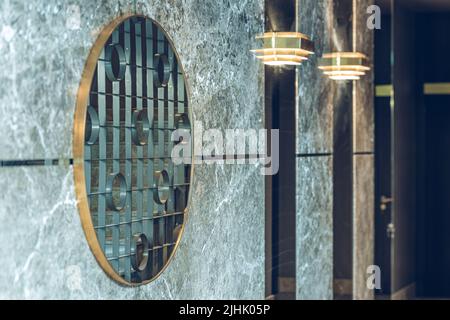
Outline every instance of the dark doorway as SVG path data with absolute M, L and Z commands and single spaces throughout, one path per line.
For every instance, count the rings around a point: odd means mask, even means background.
M 424 251 L 426 264 L 425 264 L 422 293 L 424 296 L 443 297 L 450 297 L 450 124 L 450 98 L 446 97 L 426 98 L 427 105 L 426 116 L 426 180 L 425 184 L 426 188 L 425 198 L 426 196 L 425 219 L 425 237 L 426 241 Z
M 450 298 L 450 188 L 450 90 L 432 94 L 423 90 L 426 84 L 444 83 L 444 87 L 450 88 L 450 63 L 446 57 L 450 49 L 450 39 L 442 34 L 443 30 L 450 30 L 450 12 L 433 12 L 433 1 L 426 2 L 430 6 L 416 5 L 409 1 L 393 0 L 390 12 L 383 19 L 383 29 L 376 32 L 375 53 L 376 86 L 391 86 L 394 95 L 390 96 L 388 87 L 378 92 L 376 100 L 376 218 L 376 263 L 382 270 L 382 288 L 377 291 L 378 298 L 399 299 L 424 298 Z
M 385 94 L 376 98 L 375 105 L 375 118 L 376 178 L 375 183 L 376 197 L 375 210 L 376 240 L 376 264 L 380 267 L 382 286 L 376 293 L 382 298 L 411 297 L 415 290 L 416 246 L 415 242 L 416 204 L 416 113 L 415 96 L 416 92 L 415 55 L 415 36 L 414 32 L 415 14 L 398 1 L 393 1 L 389 16 L 384 17 L 382 29 L 375 33 L 376 75 L 377 85 L 386 85 Z
M 392 163 L 391 148 L 391 115 L 392 111 L 391 106 L 391 86 L 392 82 L 391 75 L 391 16 L 387 10 L 386 14 L 382 16 L 382 24 L 383 28 L 375 33 L 375 80 L 378 85 L 378 92 L 375 102 L 375 193 L 375 226 L 376 230 L 375 245 L 375 260 L 381 271 L 391 269 L 391 240 L 387 233 L 388 227 L 391 222 L 391 212 L 392 206 L 387 199 L 390 199 L 392 194 L 391 189 L 391 167 Z M 382 272 L 381 282 L 381 289 L 377 290 L 377 295 L 389 295 L 391 291 L 391 283 L 390 272 Z M 381 202 L 382 198 L 386 200 L 382 207 Z
M 418 192 L 419 196 L 418 211 L 418 225 L 417 232 L 419 240 L 418 245 L 418 260 L 417 295 L 421 297 L 434 297 L 439 298 L 450 297 L 450 154 L 450 94 L 445 91 L 431 95 L 425 94 L 418 99 L 418 132 Z M 450 50 L 450 39 L 442 35 L 443 30 L 450 30 L 450 13 L 420 13 L 417 17 L 416 33 L 419 40 L 426 38 L 429 43 L 426 48 L 417 44 L 418 60 L 418 74 L 419 84 L 423 89 L 423 84 L 450 83 L 450 63 L 445 52 Z

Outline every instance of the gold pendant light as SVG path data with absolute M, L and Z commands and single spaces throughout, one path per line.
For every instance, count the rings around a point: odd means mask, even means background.
M 358 52 L 336 52 L 332 53 L 324 54 L 322 58 L 319 61 L 319 69 L 321 69 L 326 76 L 333 80 L 359 80 L 361 76 L 365 76 L 366 72 L 370 70 L 367 57 L 363 54 Z
M 268 32 L 255 38 L 263 40 L 263 48 L 259 49 L 251 50 L 264 64 L 273 66 L 288 65 L 299 65 L 304 61 L 308 60 L 308 57 L 314 53 L 314 43 L 305 35 L 298 32 Z
M 341 80 L 358 80 L 370 70 L 368 57 L 365 54 L 358 52 L 357 37 L 358 25 L 357 12 L 358 4 L 357 0 L 352 0 L 352 51 L 346 52 L 335 52 L 324 54 L 320 60 L 319 58 L 319 67 L 323 72 L 327 76 L 332 80 L 340 81 Z M 365 27 L 364 25 L 359 28 Z

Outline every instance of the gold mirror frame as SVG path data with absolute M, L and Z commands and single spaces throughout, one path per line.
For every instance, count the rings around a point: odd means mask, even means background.
M 139 17 L 151 20 L 160 28 L 172 47 L 175 56 L 179 62 L 179 66 L 183 72 L 188 102 L 190 99 L 190 91 L 188 78 L 182 66 L 180 58 L 171 38 L 160 24 L 146 15 L 134 14 L 125 14 L 115 19 L 106 26 L 102 30 L 90 51 L 82 74 L 77 96 L 74 116 L 72 148 L 73 156 L 73 170 L 76 198 L 82 226 L 85 235 L 90 249 L 99 265 L 110 278 L 123 286 L 134 287 L 145 285 L 157 279 L 166 269 L 170 264 L 175 255 L 182 238 L 188 219 L 188 212 L 191 202 L 192 191 L 189 190 L 187 205 L 184 211 L 184 218 L 180 233 L 177 240 L 172 253 L 166 263 L 158 273 L 150 279 L 139 283 L 128 282 L 117 273 L 107 259 L 105 254 L 97 238 L 93 223 L 87 198 L 84 163 L 85 128 L 88 102 L 91 86 L 98 60 L 103 49 L 108 40 L 116 28 L 123 22 L 128 19 L 135 17 Z M 193 126 L 191 129 L 191 159 L 190 186 L 193 186 L 194 158 L 193 150 L 194 142 Z M 193 119 L 192 109 L 191 106 L 188 110 L 189 117 Z

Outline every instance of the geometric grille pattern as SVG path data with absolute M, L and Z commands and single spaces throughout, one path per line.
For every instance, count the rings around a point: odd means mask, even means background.
M 171 142 L 171 133 L 178 128 L 190 130 L 188 102 L 183 72 L 173 48 L 160 27 L 150 20 L 142 17 L 132 17 L 118 26 L 105 45 L 98 61 L 90 89 L 86 118 L 84 164 L 89 208 L 99 244 L 115 272 L 127 282 L 139 284 L 153 279 L 164 269 L 174 251 L 183 227 L 189 190 L 191 166 L 187 165 L 174 165 L 171 159 L 172 148 L 183 141 Z

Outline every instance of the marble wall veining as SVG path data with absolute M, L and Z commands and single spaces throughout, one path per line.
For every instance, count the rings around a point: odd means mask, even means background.
M 353 298 L 357 300 L 374 299 L 374 291 L 367 288 L 366 280 L 368 276 L 367 271 L 368 267 L 375 264 L 374 250 L 375 228 L 374 218 L 375 211 L 374 186 L 375 180 L 374 173 L 375 169 L 374 142 L 374 74 L 373 70 L 374 52 L 374 32 L 366 27 L 367 9 L 375 0 L 359 0 L 355 2 L 354 15 L 354 26 L 355 30 L 353 42 L 356 50 L 366 54 L 372 65 L 371 69 L 362 80 L 354 83 L 353 108 L 353 192 Z
M 38 1 L 3 0 L 0 4 L 0 63 L 4 66 L 0 71 L 0 120 L 0 160 L 68 159 L 72 157 L 72 131 L 76 94 L 86 58 L 99 32 L 111 20 L 125 13 L 143 14 L 158 21 L 173 40 L 183 65 L 190 90 L 190 102 L 195 120 L 202 121 L 204 128 L 261 128 L 263 124 L 263 67 L 248 50 L 256 46 L 254 36 L 264 30 L 263 0 L 232 1 L 202 0 L 142 0 L 64 1 L 60 0 Z M 257 165 L 195 165 L 191 206 L 184 235 L 173 260 L 165 272 L 155 282 L 136 288 L 124 288 L 110 280 L 98 265 L 89 249 L 82 230 L 76 204 L 72 169 L 71 165 L 0 167 L 0 187 L 4 190 L 0 197 L 0 261 L 5 271 L 0 275 L 0 298 L 99 299 L 264 299 L 264 179 Z
M 298 0 L 298 6 L 299 18 L 298 16 L 299 31 L 310 37 L 315 46 L 315 54 L 311 56 L 309 61 L 305 62 L 299 69 L 298 74 L 298 97 L 299 109 L 297 115 L 297 154 L 306 154 L 331 153 L 333 148 L 333 100 L 335 88 L 335 84 L 331 81 L 327 80 L 318 69 L 318 61 L 322 54 L 330 51 L 332 46 L 331 33 L 331 25 L 333 1 L 329 0 L 318 1 L 302 0 Z
M 300 67 L 298 73 L 297 140 L 297 180 L 296 199 L 297 225 L 296 242 L 297 280 L 296 297 L 301 300 L 318 299 L 333 299 L 333 156 L 333 120 L 334 98 L 336 87 L 334 83 L 323 76 L 318 67 L 318 60 L 323 54 L 331 50 L 332 15 L 333 0 L 318 1 L 300 0 L 298 4 L 298 17 L 299 31 L 307 35 L 314 41 L 316 53 Z
M 77 92 L 85 62 L 92 46 L 103 26 L 113 19 L 133 10 L 133 1 L 127 0 L 83 1 L 64 1 L 58 0 L 40 1 L 2 0 L 0 4 L 0 63 L 2 67 L 0 74 L 0 118 L 2 122 L 0 129 L 0 159 L 6 160 L 56 159 L 71 158 L 73 117 Z
M 356 2 L 355 15 L 356 32 L 354 41 L 355 45 L 355 50 L 364 53 L 368 58 L 371 69 L 365 76 L 362 81 L 355 82 L 355 100 L 356 102 L 354 110 L 354 130 L 356 130 L 354 136 L 354 152 L 365 152 L 374 153 L 374 129 L 375 125 L 374 116 L 374 31 L 367 28 L 366 24 L 367 14 L 367 8 L 374 3 L 374 0 L 360 0 Z
M 297 140 L 298 171 L 297 176 L 297 299 L 328 299 L 333 296 L 333 279 L 337 283 L 345 283 L 347 292 L 342 295 L 356 299 L 373 299 L 373 293 L 366 288 L 367 267 L 373 264 L 373 182 L 373 130 L 374 126 L 373 111 L 373 75 L 371 71 L 359 81 L 337 83 L 324 77 L 317 68 L 317 58 L 328 52 L 357 50 L 366 54 L 373 62 L 373 31 L 366 27 L 367 8 L 374 0 L 328 0 L 320 1 L 298 0 L 298 13 L 299 31 L 311 37 L 316 47 L 316 55 L 299 67 L 298 78 Z M 316 197 L 313 211 L 309 206 L 312 196 Z M 321 189 L 324 193 L 318 196 L 312 191 Z M 321 167 L 325 158 L 331 165 Z M 315 248 L 326 248 L 317 254 Z M 307 172 L 312 175 L 309 179 L 304 179 Z M 345 250 L 352 252 L 346 255 Z M 316 172 L 320 166 L 322 171 Z M 311 195 L 305 191 L 311 190 Z M 335 245 L 333 252 L 333 240 Z
M 333 240 L 332 217 L 333 201 L 332 194 L 333 190 L 332 171 L 332 156 L 306 157 L 297 159 L 297 247 L 297 276 L 296 298 L 300 300 L 328 300 L 333 299 Z
M 353 159 L 353 189 L 356 190 L 353 195 L 353 276 L 353 299 L 358 300 L 369 300 L 374 298 L 374 290 L 367 288 L 368 267 L 374 264 L 374 245 L 375 241 L 374 232 L 374 174 L 374 166 L 373 155 L 355 155 Z
M 264 295 L 263 277 L 264 277 L 261 231 L 259 206 L 262 200 L 254 195 L 255 191 L 263 194 L 261 189 L 249 187 L 260 184 L 259 167 L 237 166 L 199 166 L 196 170 L 196 179 L 192 191 L 202 202 L 194 200 L 181 243 L 171 263 L 162 276 L 150 284 L 136 288 L 124 288 L 110 280 L 98 265 L 88 246 L 81 226 L 76 204 L 71 167 L 65 166 L 0 168 L 0 185 L 2 189 L 0 213 L 1 262 L 4 269 L 0 276 L 0 299 L 212 299 L 262 299 Z M 222 184 L 234 186 L 232 188 L 222 188 Z M 246 197 L 246 201 L 238 202 L 242 195 Z M 212 181 L 208 185 L 203 181 Z

